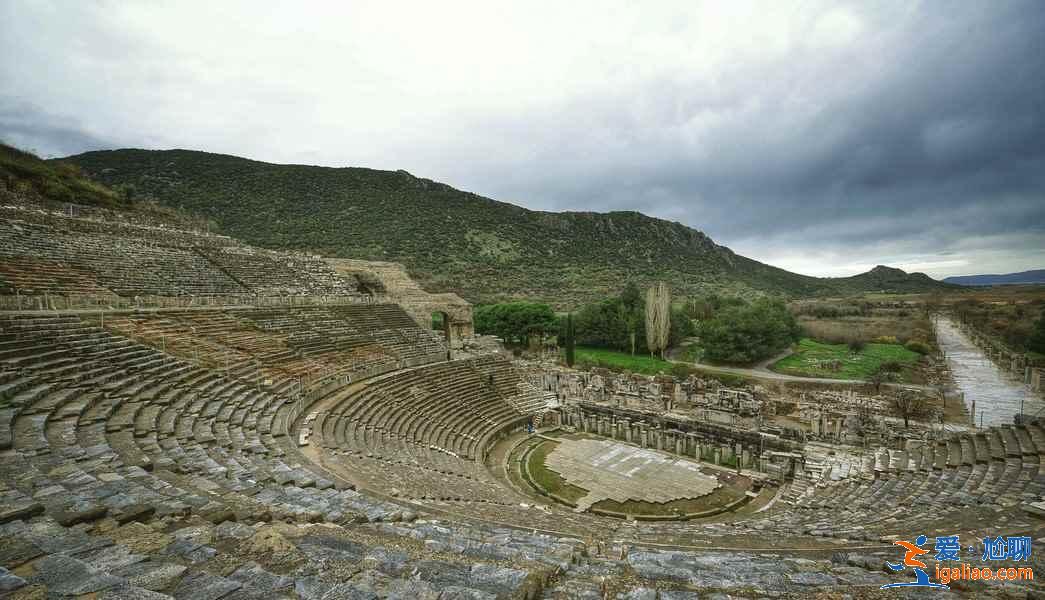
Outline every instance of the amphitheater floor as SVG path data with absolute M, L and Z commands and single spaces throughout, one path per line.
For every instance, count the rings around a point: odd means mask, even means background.
M 662 503 L 685 498 L 696 498 L 712 493 L 720 484 L 716 479 L 703 473 L 697 463 L 655 451 L 606 440 L 580 439 L 564 439 L 547 458 L 546 463 L 548 468 L 558 473 L 571 484 L 587 490 L 589 494 L 577 501 L 577 510 L 581 511 L 602 500 L 610 499 L 620 503 L 631 501 Z

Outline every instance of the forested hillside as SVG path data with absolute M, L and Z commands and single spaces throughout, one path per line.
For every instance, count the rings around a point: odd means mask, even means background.
M 668 281 L 676 295 L 716 291 L 729 294 L 761 292 L 801 296 L 880 290 L 922 291 L 942 285 L 926 277 L 890 270 L 841 279 L 824 279 L 798 275 L 738 255 L 694 229 L 634 212 L 596 213 L 553 213 L 533 211 L 483 197 L 401 171 L 270 164 L 236 157 L 184 150 L 154 151 L 128 149 L 90 152 L 65 159 L 110 186 L 132 186 L 136 193 L 213 219 L 224 233 L 264 247 L 313 251 L 322 255 L 400 261 L 431 291 L 456 291 L 474 303 L 523 298 L 547 302 L 559 308 L 574 306 L 618 292 L 627 280 L 643 285 L 660 278 Z

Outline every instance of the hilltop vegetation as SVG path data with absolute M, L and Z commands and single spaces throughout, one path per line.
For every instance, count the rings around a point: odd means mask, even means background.
M 644 288 L 654 280 L 666 280 L 680 297 L 717 291 L 733 295 L 770 293 L 802 296 L 884 290 L 913 293 L 942 286 L 928 278 L 891 270 L 873 272 L 852 278 L 824 279 L 798 275 L 738 255 L 690 227 L 633 212 L 595 213 L 552 213 L 533 211 L 482 197 L 400 171 L 269 164 L 231 156 L 189 151 L 114 150 L 87 153 L 67 158 L 107 185 L 128 185 L 168 206 L 186 209 L 215 220 L 223 232 L 255 245 L 281 249 L 306 250 L 326 255 L 402 262 L 429 291 L 456 291 L 470 301 L 486 303 L 522 299 L 548 303 L 558 309 L 571 308 L 610 296 L 625 281 L 635 281 Z
M 116 191 L 83 176 L 78 166 L 67 162 L 47 162 L 28 152 L 0 143 L 0 181 L 7 190 L 18 193 L 27 193 L 52 202 L 64 202 L 112 208 L 130 206 L 133 195 Z
M 183 228 L 216 229 L 216 225 L 182 211 L 161 205 L 140 195 L 133 184 L 106 185 L 87 176 L 78 165 L 67 161 L 44 160 L 31 153 L 0 143 L 0 200 L 17 204 L 31 204 L 64 211 L 67 206 L 74 205 L 79 207 L 77 214 L 83 214 L 84 206 L 92 210 L 98 209 L 109 218 L 118 215 L 122 218 L 137 218 L 152 223 L 161 222 Z

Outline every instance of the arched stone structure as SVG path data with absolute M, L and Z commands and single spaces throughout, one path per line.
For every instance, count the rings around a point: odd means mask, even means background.
M 465 340 L 474 337 L 473 314 L 472 305 L 453 293 L 432 294 L 422 289 L 418 283 L 410 278 L 402 264 L 391 262 L 328 258 L 327 262 L 339 273 L 347 277 L 353 277 L 362 283 L 361 288 L 369 288 L 371 294 L 378 298 L 398 303 L 422 327 L 431 328 L 433 313 L 439 312 L 445 315 L 450 348 L 462 348 Z

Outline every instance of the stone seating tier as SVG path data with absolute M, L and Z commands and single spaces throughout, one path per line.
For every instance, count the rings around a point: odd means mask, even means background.
M 205 235 L 163 227 L 153 227 L 116 222 L 110 223 L 89 218 L 77 218 L 44 211 L 8 206 L 0 210 L 0 295 L 43 296 L 136 297 L 163 296 L 329 296 L 356 297 L 360 295 L 355 281 L 340 276 L 318 257 L 253 248 L 240 245 L 228 237 Z
M 258 521 L 326 522 L 326 535 L 352 536 L 369 548 L 417 540 L 415 560 L 450 560 L 445 569 L 513 561 L 523 574 L 561 561 L 568 569 L 546 589 L 571 594 L 589 583 L 587 558 L 556 553 L 594 532 L 629 543 L 698 546 L 821 544 L 845 549 L 855 540 L 879 543 L 914 528 L 927 533 L 959 533 L 972 536 L 1032 526 L 1016 505 L 1042 496 L 1045 434 L 1039 425 L 994 428 L 941 441 L 872 452 L 866 471 L 845 481 L 810 488 L 792 503 L 782 499 L 764 513 L 739 513 L 715 522 L 629 523 L 554 506 L 538 507 L 492 477 L 480 458 L 483 436 L 523 416 L 506 395 L 519 389 L 512 366 L 485 359 L 403 367 L 346 388 L 339 402 L 311 420 L 312 433 L 329 458 L 359 476 L 367 489 L 380 483 L 381 497 L 353 488 L 327 471 L 330 465 L 304 460 L 288 414 L 297 397 L 276 391 L 284 382 L 253 377 L 251 368 L 216 368 L 188 359 L 172 340 L 190 320 L 199 325 L 194 335 L 222 346 L 242 328 L 258 326 L 250 315 L 229 310 L 146 314 L 142 330 L 166 332 L 168 351 L 120 334 L 120 325 L 75 315 L 0 316 L 0 446 L 7 449 L 0 465 L 0 533 L 9 548 L 59 539 L 65 544 L 32 557 L 35 567 L 12 576 L 28 585 L 58 586 L 101 581 L 145 598 L 126 566 L 174 563 L 185 571 L 153 591 L 189 598 L 204 585 L 248 585 L 238 563 L 225 570 L 199 567 L 220 554 L 246 565 L 238 546 L 181 541 L 174 532 L 187 526 L 241 531 L 246 539 L 271 526 L 255 525 Z M 720 578 L 727 573 L 689 552 L 633 549 L 623 580 L 645 572 L 658 581 L 668 572 L 690 574 L 660 583 L 697 590 L 707 569 Z M 78 549 L 121 545 L 105 534 L 110 522 L 134 529 L 136 519 L 158 524 L 150 533 L 171 536 L 171 541 L 121 567 Z M 301 351 L 285 340 L 304 318 L 270 313 L 257 319 L 283 323 L 259 329 L 264 339 L 255 347 L 236 347 L 247 362 Z M 469 517 L 469 522 L 411 522 L 418 508 Z M 315 547 L 314 530 L 305 525 L 288 533 L 293 547 Z M 548 536 L 504 530 L 491 522 L 560 533 Z M 878 582 L 883 575 L 861 570 L 858 580 L 832 579 L 837 583 Z M 773 586 L 799 594 L 807 588 L 777 581 Z M 310 576 L 307 570 L 279 572 L 300 581 Z M 480 587 L 486 579 L 462 577 L 460 582 Z M 8 551 L 3 568 L 21 568 Z M 365 560 L 361 572 L 370 572 L 381 560 Z M 404 581 L 430 583 L 423 572 Z M 602 573 L 616 563 L 594 561 Z M 983 460 L 982 447 L 1001 449 Z M 277 374 L 275 365 L 262 365 L 263 374 Z M 820 573 L 837 573 L 827 562 Z M 273 340 L 285 341 L 278 353 Z

